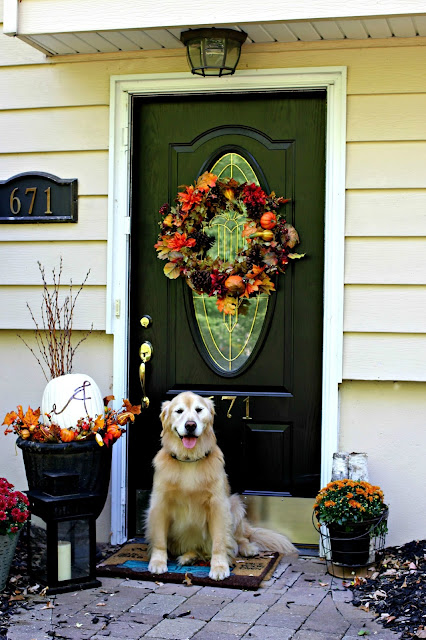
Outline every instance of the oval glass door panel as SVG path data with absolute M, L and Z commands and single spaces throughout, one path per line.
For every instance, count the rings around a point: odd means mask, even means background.
M 192 292 L 195 316 L 201 341 L 202 355 L 211 368 L 220 374 L 228 376 L 236 375 L 246 365 L 258 342 L 265 320 L 269 295 L 263 295 L 241 300 L 234 316 L 219 311 L 216 305 L 217 297 Z M 244 225 L 247 221 L 247 216 L 229 206 L 212 218 L 204 231 L 215 238 L 215 242 L 207 254 L 214 259 L 219 258 L 224 261 L 234 262 L 237 253 L 246 248 L 247 244 L 242 235 Z M 259 181 L 252 167 L 244 157 L 237 153 L 226 153 L 208 170 L 223 180 L 231 178 L 240 183 L 247 182 L 259 185 Z

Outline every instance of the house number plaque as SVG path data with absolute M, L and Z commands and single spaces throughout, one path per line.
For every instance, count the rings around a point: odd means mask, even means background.
M 4 181 L 0 181 L 0 223 L 30 223 L 63 222 L 77 222 L 78 217 L 77 200 L 77 179 L 63 179 L 51 174 L 39 172 L 28 172 L 16 175 Z

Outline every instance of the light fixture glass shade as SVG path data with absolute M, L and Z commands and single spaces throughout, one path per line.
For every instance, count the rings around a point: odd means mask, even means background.
M 187 48 L 188 61 L 193 74 L 205 76 L 215 76 L 230 75 L 234 73 L 239 60 L 241 50 L 241 46 L 248 36 L 245 32 L 229 29 L 204 28 L 185 31 L 181 35 L 181 40 Z

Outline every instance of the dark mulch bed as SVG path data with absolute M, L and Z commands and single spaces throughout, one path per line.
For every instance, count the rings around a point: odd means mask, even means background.
M 390 547 L 385 549 L 381 567 L 368 580 L 356 579 L 351 586 L 354 595 L 353 604 L 375 612 L 378 620 L 384 627 L 403 634 L 400 638 L 426 638 L 426 540 L 410 542 L 400 547 Z

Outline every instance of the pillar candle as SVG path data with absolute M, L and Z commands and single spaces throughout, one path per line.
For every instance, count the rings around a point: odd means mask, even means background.
M 58 581 L 62 581 L 71 579 L 71 543 L 68 541 L 58 540 Z

